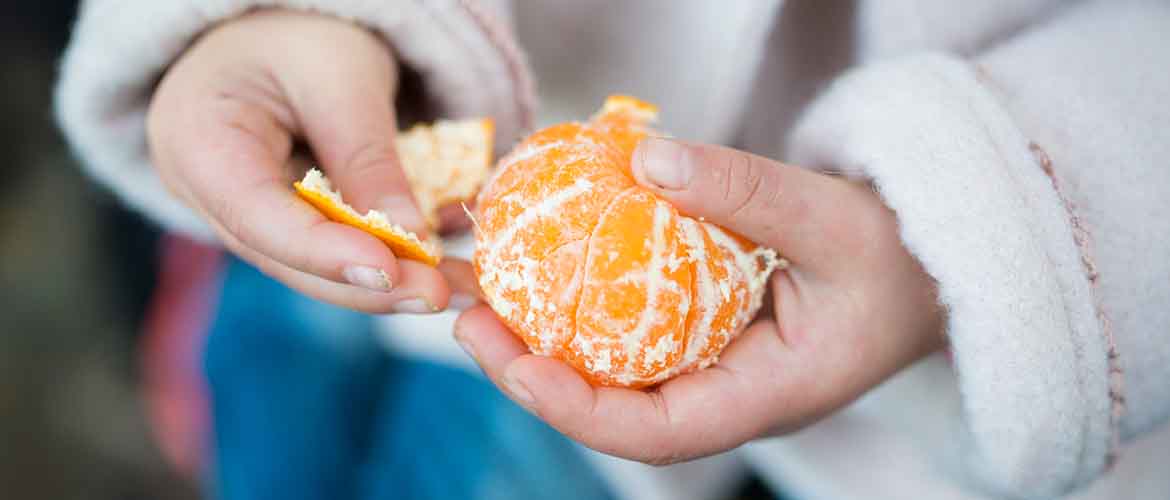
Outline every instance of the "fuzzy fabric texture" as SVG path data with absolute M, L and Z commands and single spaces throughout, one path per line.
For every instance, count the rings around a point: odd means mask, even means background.
M 903 240 L 937 281 L 948 312 L 953 362 L 938 355 L 909 368 L 847 408 L 796 435 L 758 442 L 695 467 L 652 468 L 594 456 L 619 493 L 646 498 L 718 498 L 743 472 L 740 459 L 782 489 L 811 498 L 1047 498 L 1071 491 L 1080 499 L 1165 498 L 1170 479 L 1160 468 L 1170 460 L 1170 332 L 1170 169 L 1165 168 L 1170 145 L 1170 5 L 1158 0 L 997 0 L 985 2 L 902 0 L 725 3 L 679 0 L 668 10 L 606 0 L 584 6 L 552 5 L 535 0 L 488 4 L 469 1 L 407 2 L 391 10 L 374 1 L 168 2 L 91 0 L 87 3 L 63 67 L 58 112 L 67 134 L 92 174 L 132 204 L 172 228 L 199 234 L 203 225 L 167 195 L 147 163 L 141 119 L 155 78 L 205 26 L 259 4 L 307 8 L 358 20 L 381 31 L 406 63 L 419 71 L 445 114 L 490 114 L 506 132 L 520 127 L 533 106 L 527 66 L 517 47 L 524 46 L 550 98 L 540 123 L 588 115 L 607 92 L 628 92 L 657 102 L 665 110 L 661 127 L 687 139 L 730 143 L 796 164 L 841 171 L 872 182 L 898 215 Z M 455 313 L 381 318 L 388 349 L 438 359 L 475 370 L 449 335 Z M 467 242 L 447 248 L 453 256 L 470 252 Z M 519 41 L 503 22 L 513 12 Z
M 83 2 L 74 35 L 61 66 L 62 76 L 56 94 L 56 113 L 68 138 L 91 175 L 117 193 L 123 201 L 165 226 L 210 242 L 214 238 L 208 226 L 167 191 L 151 167 L 145 135 L 145 116 L 154 85 L 167 67 L 205 28 L 257 8 L 278 7 L 318 12 L 357 22 L 379 32 L 394 49 L 400 63 L 419 73 L 427 87 L 428 101 L 438 107 L 427 114 L 452 118 L 486 116 L 494 117 L 498 144 L 510 144 L 522 130 L 532 127 L 535 98 L 527 62 L 513 41 L 507 3 L 454 0 L 397 2 L 393 9 L 376 0 L 232 0 L 135 1 L 91 0 Z
M 1164 423 L 1170 418 L 1170 128 L 1170 3 L 1155 1 L 1094 2 L 1070 12 L 1059 22 L 1040 27 L 1032 34 L 996 48 L 980 59 L 989 86 L 1050 162 L 1054 178 L 1087 232 L 1089 256 L 1093 260 L 1098 308 L 1111 325 L 1124 378 L 1125 414 L 1120 423 L 1121 438 L 1128 439 Z
M 939 283 L 940 299 L 949 312 L 948 327 L 960 400 L 950 416 L 937 404 L 938 418 L 958 418 L 963 427 L 934 425 L 963 433 L 962 449 L 927 454 L 942 463 L 956 456 L 975 485 L 997 496 L 1049 498 L 1082 488 L 1108 469 L 1122 440 L 1165 423 L 1170 405 L 1170 263 L 1170 241 L 1162 214 L 1170 214 L 1170 171 L 1163 166 L 1169 154 L 1170 74 L 1164 70 L 1170 44 L 1170 6 L 1157 2 L 1126 2 L 1087 2 L 1067 9 L 967 60 L 939 53 L 897 57 L 871 56 L 874 62 L 843 77 L 813 104 L 789 139 L 790 162 L 842 172 L 872 181 L 888 205 L 898 213 L 903 241 Z M 1092 490 L 1127 488 L 1126 473 L 1107 478 Z M 921 388 L 937 384 L 936 373 L 916 377 Z M 1166 483 L 1155 478 L 1141 478 L 1137 484 Z M 860 488 L 841 496 L 850 498 L 872 489 Z
M 791 160 L 800 165 L 828 168 L 871 180 L 888 205 L 897 213 L 904 243 L 938 282 L 940 299 L 949 314 L 947 327 L 967 424 L 971 463 L 975 474 L 1007 491 L 1018 491 L 1043 496 L 1064 492 L 1103 469 L 1111 431 L 1106 348 L 1067 215 L 1049 180 L 1030 153 L 1028 140 L 993 96 L 976 81 L 975 72 L 963 62 L 940 55 L 926 55 L 879 64 L 841 79 L 812 109 L 791 139 Z

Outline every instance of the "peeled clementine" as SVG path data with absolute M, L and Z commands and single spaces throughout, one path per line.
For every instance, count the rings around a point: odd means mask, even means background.
M 629 166 L 634 149 L 658 114 L 656 107 L 629 97 L 613 95 L 590 122 L 554 125 L 530 136 L 499 162 L 495 173 L 482 190 L 477 202 L 475 268 L 485 298 L 506 324 L 536 353 L 567 361 L 594 384 L 641 388 L 714 363 L 725 346 L 743 330 L 760 306 L 768 275 L 782 263 L 773 250 L 756 246 L 712 224 L 680 214 L 673 206 L 634 182 Z

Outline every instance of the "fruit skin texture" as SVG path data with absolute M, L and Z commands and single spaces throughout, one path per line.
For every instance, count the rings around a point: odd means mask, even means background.
M 343 200 L 341 194 L 333 189 L 329 180 L 318 169 L 310 169 L 302 180 L 294 183 L 294 189 L 301 198 L 313 206 L 330 220 L 360 229 L 376 237 L 390 248 L 396 257 L 419 261 L 431 266 L 437 265 L 442 256 L 442 249 L 432 240 L 423 240 L 418 235 L 392 223 L 385 213 L 372 209 L 364 215 L 360 214 Z
M 502 159 L 477 200 L 476 249 L 473 262 L 483 293 L 496 313 L 536 354 L 551 356 L 570 364 L 596 385 L 642 388 L 714 363 L 727 343 L 741 332 L 760 307 L 769 273 L 783 263 L 772 249 L 761 248 L 714 225 L 682 215 L 675 208 L 635 182 L 629 166 L 636 144 L 648 134 L 657 110 L 653 106 L 625 96 L 613 96 L 589 123 L 562 123 L 534 133 Z
M 419 125 L 399 133 L 396 139 L 396 149 L 402 169 L 408 180 L 420 211 L 433 229 L 438 226 L 438 208 L 447 204 L 471 199 L 490 172 L 493 145 L 494 123 L 486 119 L 443 120 L 427 125 Z M 302 180 L 294 183 L 296 193 L 330 220 L 360 229 L 376 237 L 389 247 L 397 257 L 421 262 L 433 267 L 442 259 L 443 253 L 437 237 L 430 233 L 416 234 L 394 223 L 390 215 L 375 209 L 361 214 L 343 200 L 342 193 L 334 190 L 331 183 L 320 170 L 310 169 Z

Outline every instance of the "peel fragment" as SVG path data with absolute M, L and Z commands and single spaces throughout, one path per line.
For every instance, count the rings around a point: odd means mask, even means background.
M 396 139 L 396 152 L 417 204 L 430 229 L 422 235 L 408 230 L 393 222 L 391 216 L 378 210 L 370 210 L 362 215 L 345 201 L 326 176 L 318 168 L 310 169 L 300 181 L 293 183 L 296 193 L 330 220 L 360 229 L 376 237 L 388 246 L 397 257 L 421 262 L 435 267 L 444 255 L 438 238 L 433 231 L 438 225 L 438 211 L 440 207 L 472 199 L 490 174 L 494 131 L 493 121 L 487 119 L 440 121 L 430 125 L 419 125 L 400 133 Z

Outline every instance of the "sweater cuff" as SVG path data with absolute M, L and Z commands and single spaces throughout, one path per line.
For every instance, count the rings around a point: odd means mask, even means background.
M 1106 466 L 1112 435 L 1107 341 L 1098 322 L 1068 213 L 1030 147 L 1030 142 L 966 63 L 940 54 L 922 54 L 868 66 L 841 78 L 811 106 L 790 137 L 790 161 L 871 181 L 887 205 L 897 213 L 903 243 L 938 283 L 939 296 L 948 313 L 947 329 L 962 398 L 963 454 L 967 472 L 975 484 L 998 494 L 1016 497 L 1053 496 L 1092 481 Z
M 209 227 L 167 191 L 150 165 L 145 129 L 145 114 L 155 85 L 166 69 L 206 27 L 260 7 L 280 7 L 312 11 L 358 22 L 378 32 L 393 47 L 399 63 L 420 74 L 427 91 L 426 101 L 436 116 L 451 117 L 491 116 L 496 122 L 496 144 L 507 145 L 532 122 L 534 95 L 529 69 L 504 22 L 480 3 L 459 0 L 386 2 L 355 0 L 203 0 L 118 2 L 95 0 L 84 2 L 69 50 L 64 55 L 56 94 L 57 118 L 87 171 L 129 205 L 167 227 L 207 241 L 213 238 Z

